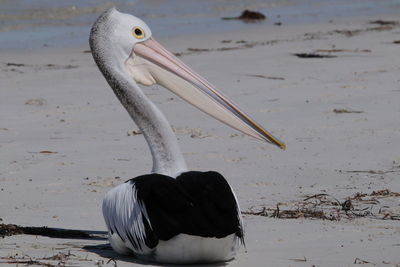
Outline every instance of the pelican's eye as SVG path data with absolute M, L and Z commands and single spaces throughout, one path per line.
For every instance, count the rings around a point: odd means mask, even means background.
M 139 39 L 143 39 L 145 36 L 145 34 L 143 30 L 139 27 L 135 27 L 132 29 L 132 33 L 135 38 Z

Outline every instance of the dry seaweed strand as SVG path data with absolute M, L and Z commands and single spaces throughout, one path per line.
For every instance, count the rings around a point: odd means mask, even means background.
M 347 198 L 342 202 L 328 194 L 317 194 L 309 196 L 300 201 L 293 203 L 288 209 L 282 209 L 285 203 L 278 203 L 275 208 L 261 207 L 261 210 L 255 210 L 253 206 L 247 211 L 242 212 L 242 214 L 270 217 L 284 219 L 292 219 L 303 218 L 329 220 L 339 220 L 343 217 L 350 219 L 362 217 L 366 217 L 385 220 L 400 220 L 400 215 L 387 210 L 391 207 L 385 206 L 380 207 L 377 214 L 374 214 L 372 208 L 380 203 L 378 198 L 396 197 L 400 197 L 400 193 L 394 192 L 384 188 L 383 190 L 375 191 L 369 194 L 363 193 L 357 193 L 352 196 Z
M 400 169 L 394 169 L 390 170 L 385 170 L 387 171 L 379 170 L 360 170 L 346 171 L 344 172 L 351 173 L 361 173 L 378 174 L 384 174 L 389 173 L 400 172 Z
M 21 234 L 34 235 L 51 237 L 58 238 L 89 238 L 92 236 L 85 232 L 78 230 L 69 230 L 65 229 L 49 228 L 45 226 L 41 227 L 28 227 L 20 226 L 13 224 L 0 224 L 0 237 L 2 237 Z
M 21 257 L 14 256 L 2 257 L 0 259 L 4 260 L 2 261 L 0 261 L 0 264 L 16 264 L 16 266 L 19 266 L 19 264 L 24 264 L 27 266 L 40 266 L 51 267 L 55 267 L 56 265 L 46 262 L 41 261 L 37 259 L 32 259 L 29 255 L 25 255 Z M 58 264 L 58 266 L 63 266 L 60 264 Z
M 14 62 L 5 62 L 7 63 L 2 63 L 7 67 L 18 67 L 16 68 L 29 67 L 38 70 L 43 70 L 41 69 L 49 70 L 70 69 L 74 69 L 80 67 L 77 65 L 70 65 L 72 64 L 62 65 L 54 64 L 50 63 L 41 65 L 35 64 L 16 63 Z
M 316 52 L 329 53 L 350 52 L 355 53 L 359 53 L 357 52 L 365 53 L 369 53 L 372 51 L 369 49 L 318 49 L 314 51 Z
M 38 266 L 51 267 L 55 267 L 57 266 L 49 263 L 43 262 L 42 262 L 35 260 L 29 259 L 31 260 L 14 260 L 0 261 L 0 264 L 16 264 L 17 267 L 20 264 L 24 264 L 27 266 Z M 60 266 L 59 264 L 58 266 Z
M 68 261 L 69 259 L 70 261 L 72 256 L 74 260 L 83 261 L 93 261 L 93 260 L 85 258 L 79 258 L 75 255 L 68 251 L 68 253 L 65 253 L 59 252 L 53 256 L 47 257 L 38 258 L 34 259 L 28 255 L 25 255 L 19 258 L 17 253 L 15 256 L 1 257 L 0 259 L 4 260 L 5 261 L 0 261 L 0 263 L 7 264 L 20 264 L 24 264 L 27 266 L 36 265 L 48 267 L 59 266 L 66 266 L 67 263 L 68 265 Z M 116 261 L 112 259 L 109 259 L 114 261 L 114 266 L 117 266 Z M 49 263 L 51 262 L 57 262 L 55 263 Z

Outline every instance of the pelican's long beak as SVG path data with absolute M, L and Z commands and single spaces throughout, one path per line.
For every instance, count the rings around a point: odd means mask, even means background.
M 263 128 L 242 111 L 230 100 L 203 78 L 192 70 L 153 39 L 151 38 L 145 41 L 135 44 L 131 55 L 126 62 L 126 66 L 129 72 L 136 82 L 146 85 L 150 85 L 156 83 L 168 89 L 185 100 L 211 116 L 232 127 L 246 134 L 256 138 L 278 146 L 282 149 L 286 149 L 286 145 Z

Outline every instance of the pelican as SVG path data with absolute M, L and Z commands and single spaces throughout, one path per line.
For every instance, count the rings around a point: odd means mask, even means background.
M 180 264 L 217 262 L 231 260 L 237 250 L 244 242 L 244 231 L 238 202 L 233 190 L 222 175 L 214 171 L 202 172 L 188 170 L 174 134 L 164 115 L 145 95 L 137 84 L 148 86 L 157 84 L 171 91 L 183 99 L 209 115 L 246 134 L 284 149 L 285 144 L 265 130 L 222 93 L 163 47 L 154 39 L 148 26 L 140 19 L 128 14 L 121 13 L 113 8 L 103 13 L 92 26 L 89 41 L 93 57 L 98 67 L 120 101 L 144 135 L 151 152 L 153 163 L 151 173 L 131 179 L 109 191 L 103 201 L 102 210 L 108 230 L 108 238 L 112 247 L 117 253 L 132 255 L 141 260 L 163 263 L 175 263 Z

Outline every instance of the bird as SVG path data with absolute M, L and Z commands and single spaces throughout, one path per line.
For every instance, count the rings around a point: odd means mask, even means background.
M 177 138 L 166 118 L 157 106 L 145 95 L 140 86 L 160 85 L 212 117 L 246 134 L 284 149 L 286 145 L 263 128 L 238 107 L 234 102 L 185 64 L 153 38 L 151 30 L 145 22 L 130 14 L 123 13 L 111 7 L 100 15 L 91 28 L 89 42 L 94 61 L 119 100 L 143 134 L 151 153 L 153 163 L 151 172 L 131 179 L 115 187 L 105 194 L 102 205 L 102 211 L 108 231 L 108 240 L 114 251 L 120 254 L 132 256 L 140 260 L 161 263 L 185 264 L 223 262 L 233 259 L 239 247 L 244 246 L 244 230 L 238 201 L 232 188 L 220 173 L 213 171 L 189 171 L 177 142 Z

